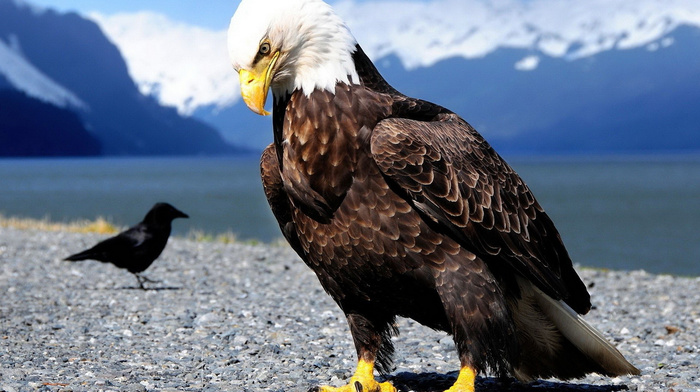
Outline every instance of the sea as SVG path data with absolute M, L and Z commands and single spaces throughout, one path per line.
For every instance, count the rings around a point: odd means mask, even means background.
M 515 158 L 507 159 L 528 185 L 555 223 L 574 262 L 580 266 L 620 270 L 644 270 L 648 272 L 700 277 L 700 155 L 686 156 L 580 157 Z M 0 214 L 6 217 L 32 218 L 63 222 L 102 217 L 122 227 L 138 223 L 155 202 L 166 201 L 190 215 L 190 219 L 175 220 L 174 235 L 187 236 L 194 232 L 209 234 L 233 233 L 241 241 L 271 243 L 282 239 L 279 229 L 269 209 L 262 190 L 257 157 L 238 158 L 134 158 L 0 159 Z

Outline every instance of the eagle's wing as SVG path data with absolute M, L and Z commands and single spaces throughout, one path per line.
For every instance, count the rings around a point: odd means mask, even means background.
M 304 253 L 296 233 L 292 219 L 291 205 L 287 194 L 284 189 L 283 182 L 279 169 L 280 165 L 274 144 L 270 144 L 262 153 L 260 162 L 261 176 L 263 187 L 267 200 L 285 238 L 296 252 L 303 258 Z
M 371 140 L 371 153 L 391 188 L 408 199 L 434 229 L 452 237 L 466 248 L 486 261 L 492 269 L 508 268 L 513 269 L 555 299 L 563 299 L 579 313 L 586 313 L 590 308 L 590 298 L 585 286 L 574 270 L 569 256 L 554 225 L 538 203 L 525 183 L 470 125 L 455 115 L 449 114 L 445 120 L 428 122 L 394 118 L 381 121 L 375 128 Z

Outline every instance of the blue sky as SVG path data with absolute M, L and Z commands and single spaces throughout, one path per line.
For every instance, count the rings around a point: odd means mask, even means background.
M 149 10 L 164 14 L 172 19 L 214 29 L 222 29 L 226 28 L 239 2 L 239 0 L 119 0 L 27 0 L 41 6 L 53 8 L 62 11 L 77 11 L 83 13 L 94 11 L 109 15 L 121 12 L 134 12 L 144 10 Z
M 144 10 L 149 10 L 164 14 L 174 20 L 213 29 L 224 29 L 228 27 L 229 21 L 240 1 L 236 0 L 116 0 L 26 0 L 30 3 L 63 11 L 77 11 L 83 13 L 94 11 L 109 15 L 121 12 L 134 12 Z M 360 0 L 360 2 L 367 2 L 372 0 Z M 331 4 L 338 1 L 328 0 Z

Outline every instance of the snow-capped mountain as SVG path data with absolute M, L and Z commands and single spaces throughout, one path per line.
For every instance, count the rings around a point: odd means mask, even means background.
M 686 86 L 700 86 L 700 2 L 692 0 L 437 0 L 429 2 L 384 0 L 369 1 L 343 0 L 333 4 L 388 81 L 405 93 L 445 105 L 463 116 L 496 144 L 518 149 L 526 145 L 538 152 L 576 151 L 579 145 L 586 151 L 620 151 L 654 150 L 655 141 L 646 137 L 647 143 L 635 141 L 646 132 L 645 123 L 655 126 L 668 124 L 667 133 L 680 144 L 665 143 L 663 149 L 700 148 L 700 138 L 691 135 L 697 110 L 687 111 L 675 101 L 700 103 L 700 96 Z M 143 93 L 155 95 L 159 100 L 217 126 L 229 140 L 260 148 L 271 141 L 268 119 L 252 116 L 238 101 L 237 75 L 232 72 L 225 54 L 226 31 L 209 31 L 177 23 L 155 14 L 125 14 L 112 16 L 91 15 L 124 53 L 131 73 Z M 585 122 L 592 130 L 580 129 Z M 599 116 L 594 122 L 589 116 Z
M 439 103 L 459 113 L 498 147 L 521 153 L 618 152 L 700 150 L 700 44 L 700 2 L 693 0 L 496 0 L 373 1 L 341 0 L 333 4 L 387 80 L 402 92 Z M 270 119 L 253 115 L 240 103 L 237 76 L 231 69 L 226 51 L 226 31 L 213 31 L 171 20 L 155 13 L 86 16 L 59 13 L 37 7 L 24 0 L 0 0 L 0 89 L 14 89 L 40 101 L 78 113 L 109 154 L 181 153 L 192 149 L 208 154 L 224 144 L 213 129 L 202 124 L 199 119 L 220 130 L 229 142 L 259 149 L 271 141 Z
M 89 107 L 73 93 L 48 77 L 24 58 L 22 54 L 18 38 L 14 35 L 9 35 L 7 44 L 0 40 L 0 72 L 14 88 L 21 91 L 30 96 L 55 105 L 59 107 L 72 107 L 85 110 Z
M 121 155 L 180 155 L 232 153 L 236 151 L 215 129 L 194 118 L 180 116 L 175 109 L 162 106 L 154 98 L 141 94 L 128 73 L 125 61 L 116 46 L 110 42 L 96 23 L 74 13 L 60 13 L 34 6 L 27 2 L 18 0 L 0 0 L 0 96 L 2 100 L 0 139 L 4 144 L 0 155 L 93 155 L 98 154 Z

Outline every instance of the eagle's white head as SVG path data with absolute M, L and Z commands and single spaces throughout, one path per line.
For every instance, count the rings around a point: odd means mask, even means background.
M 263 109 L 270 87 L 275 97 L 281 97 L 296 90 L 302 90 L 307 96 L 316 89 L 334 90 L 337 82 L 360 83 L 352 58 L 357 43 L 345 24 L 329 5 L 320 0 L 243 0 L 232 18 L 228 34 L 228 48 L 233 67 L 239 73 L 242 97 L 250 109 L 259 114 L 270 114 Z

